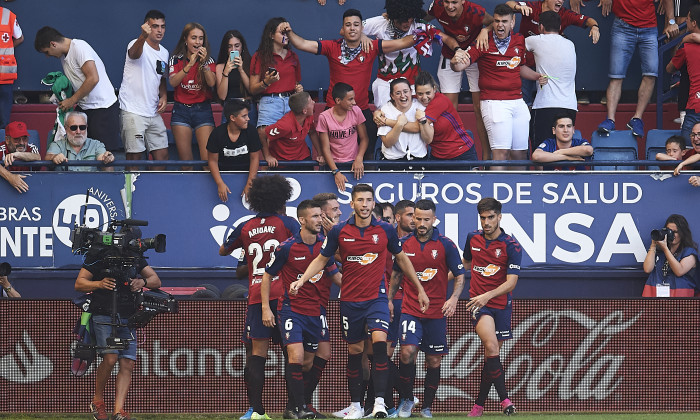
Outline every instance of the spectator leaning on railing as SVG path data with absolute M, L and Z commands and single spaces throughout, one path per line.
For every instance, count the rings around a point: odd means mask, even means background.
M 575 130 L 572 119 L 566 114 L 560 114 L 553 119 L 552 124 L 552 128 L 553 138 L 549 138 L 543 141 L 534 151 L 532 155 L 532 160 L 539 163 L 565 161 L 577 161 L 581 162 L 590 160 L 593 153 L 593 148 L 587 140 L 572 138 Z M 581 165 L 562 166 L 546 167 L 546 169 L 563 170 L 586 169 Z
M 73 161 L 100 161 L 105 165 L 114 161 L 114 156 L 111 152 L 107 151 L 104 144 L 97 140 L 87 137 L 87 122 L 88 118 L 86 114 L 78 111 L 74 111 L 67 114 L 65 121 L 66 134 L 65 138 L 54 142 L 49 145 L 45 158 L 45 160 L 51 160 L 54 164 L 58 165 Z M 68 166 L 67 170 L 72 171 L 95 171 L 94 167 L 90 166 Z M 110 171 L 113 168 L 104 168 L 102 169 Z
M 5 129 L 5 141 L 0 144 L 0 177 L 5 178 L 13 188 L 17 189 L 20 193 L 28 191 L 28 186 L 24 180 L 25 175 L 14 174 L 10 171 L 30 171 L 29 167 L 16 165 L 21 161 L 27 162 L 41 160 L 39 149 L 34 145 L 28 143 L 28 131 L 24 122 L 14 121 L 7 125 Z

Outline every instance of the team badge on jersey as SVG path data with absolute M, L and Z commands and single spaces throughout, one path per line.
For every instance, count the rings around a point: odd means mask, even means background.
M 501 249 L 496 249 L 495 251 L 495 255 L 497 258 L 500 257 L 501 253 Z
M 373 234 L 372 237 L 373 242 L 376 244 L 377 244 L 379 239 L 377 234 Z
M 434 249 L 432 251 L 432 255 L 433 259 L 436 259 L 438 254 L 438 250 Z

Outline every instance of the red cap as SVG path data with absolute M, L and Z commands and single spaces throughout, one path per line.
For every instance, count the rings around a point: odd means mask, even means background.
M 5 129 L 6 134 L 13 138 L 17 138 L 25 136 L 29 136 L 26 125 L 24 122 L 19 121 L 15 121 L 8 124 Z

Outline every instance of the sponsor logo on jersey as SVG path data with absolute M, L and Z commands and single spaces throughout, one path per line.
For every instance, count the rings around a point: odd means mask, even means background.
M 269 133 L 271 137 L 272 136 L 277 136 L 279 134 L 279 130 L 276 126 L 275 128 L 271 129 Z
M 482 275 L 486 277 L 489 277 L 495 275 L 500 269 L 500 267 L 494 264 L 489 264 L 489 265 L 485 267 L 475 266 L 474 265 L 473 270 Z
M 323 275 L 323 270 L 320 271 L 309 279 L 308 281 L 311 283 L 315 283 L 321 279 Z M 297 280 L 299 280 L 302 278 L 303 274 L 304 273 L 299 273 L 297 276 Z
M 408 253 L 406 252 L 405 254 L 410 257 L 413 257 L 417 254 L 413 253 Z
M 353 238 L 343 238 L 343 241 L 346 242 L 353 242 L 356 240 Z
M 516 68 L 520 63 L 522 59 L 518 56 L 514 57 L 513 57 L 509 60 L 498 60 L 495 65 L 500 67 L 504 66 L 511 70 Z
M 418 279 L 423 282 L 426 282 L 434 278 L 435 276 L 438 272 L 438 270 L 433 268 L 426 268 L 421 272 L 417 272 L 416 274 Z
M 357 262 L 364 266 L 364 265 L 368 265 L 372 263 L 377 259 L 378 255 L 377 253 L 367 253 L 361 256 L 349 256 L 345 259 L 349 262 Z
M 514 264 L 510 264 L 509 267 L 511 269 L 515 269 L 520 270 L 520 265 Z
M 474 251 L 481 251 L 481 250 L 480 248 L 472 247 L 471 246 L 471 250 Z
M 304 256 L 300 257 L 294 257 L 294 260 L 297 261 L 305 260 L 307 258 Z

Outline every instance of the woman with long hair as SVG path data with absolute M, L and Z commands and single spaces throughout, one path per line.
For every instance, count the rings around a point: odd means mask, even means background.
M 692 233 L 684 216 L 676 214 L 671 214 L 666 221 L 665 229 L 652 232 L 652 242 L 643 264 L 644 271 L 650 275 L 644 287 L 642 297 L 691 297 L 698 294 L 698 287 L 696 273 L 698 262 L 698 246 L 693 240 Z
M 261 96 L 259 102 L 257 127 L 262 146 L 263 155 L 269 166 L 273 167 L 277 166 L 277 160 L 270 155 L 264 128 L 275 123 L 290 110 L 288 103 L 290 95 L 302 91 L 304 87 L 300 84 L 301 78 L 301 69 L 298 57 L 290 48 L 289 39 L 281 30 L 287 20 L 281 17 L 277 17 L 269 20 L 264 27 L 259 47 L 251 59 L 250 94 Z
M 252 58 L 245 39 L 241 33 L 237 30 L 228 30 L 224 35 L 222 39 L 216 63 L 216 91 L 218 99 L 224 103 L 232 99 L 237 99 L 244 100 L 251 103 L 250 84 L 250 67 Z M 249 113 L 250 123 L 254 127 L 257 121 L 257 114 L 256 107 L 253 102 Z M 227 123 L 225 116 L 222 114 L 222 122 Z
M 215 125 L 211 106 L 212 90 L 216 81 L 214 61 L 210 55 L 210 48 L 206 33 L 202 25 L 193 22 L 185 25 L 181 35 L 170 60 L 170 68 L 169 81 L 174 90 L 174 104 L 172 113 L 171 124 L 180 160 L 192 160 L 192 130 L 194 130 L 200 153 L 200 159 L 207 160 L 207 153 L 206 146 L 209 136 Z M 183 167 L 182 170 L 191 170 L 191 167 Z

